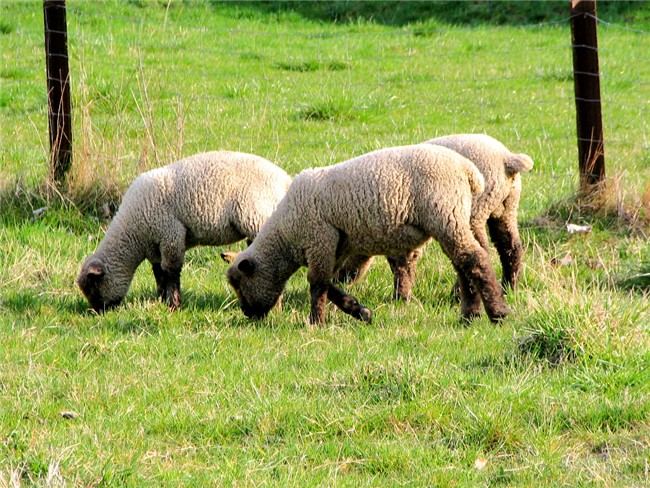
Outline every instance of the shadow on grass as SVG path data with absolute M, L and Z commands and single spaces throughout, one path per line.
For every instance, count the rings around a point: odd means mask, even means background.
M 82 314 L 89 313 L 87 302 L 81 297 L 74 297 L 70 296 L 56 297 L 39 293 L 29 290 L 27 291 L 18 291 L 7 294 L 0 300 L 0 310 L 6 310 L 15 314 L 26 315 L 40 313 L 43 307 L 48 307 L 53 309 L 58 313 Z
M 229 1 L 211 0 L 211 4 L 222 9 L 231 9 L 235 17 L 246 18 L 262 15 L 275 16 L 293 14 L 315 21 L 338 23 L 354 23 L 360 21 L 371 21 L 381 24 L 399 26 L 430 20 L 456 25 L 523 25 L 544 22 L 557 22 L 566 21 L 568 27 L 569 5 L 566 1 L 444 1 L 322 1 Z M 643 2 L 627 1 L 600 2 L 598 6 L 599 15 L 608 20 L 622 22 L 632 20 L 647 22 L 650 18 L 650 10 Z
M 234 297 L 219 293 L 199 293 L 189 290 L 183 290 L 183 303 L 182 307 L 192 310 L 201 311 L 224 311 L 233 309 L 238 307 L 237 303 Z
M 628 291 L 631 291 L 646 295 L 650 295 L 650 262 L 644 264 L 637 270 L 629 272 L 625 277 L 618 280 L 616 284 L 618 288 Z

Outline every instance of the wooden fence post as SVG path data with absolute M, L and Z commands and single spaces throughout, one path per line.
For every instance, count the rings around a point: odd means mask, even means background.
M 598 57 L 596 4 L 596 0 L 571 0 L 571 24 L 575 96 L 580 179 L 580 188 L 583 193 L 588 193 L 597 184 L 604 180 L 605 176 L 604 141 L 602 123 L 600 88 L 600 77 Z
M 72 135 L 69 66 L 68 61 L 66 7 L 65 0 L 43 0 L 47 78 L 49 138 L 50 142 L 50 174 L 58 185 L 65 181 L 65 175 L 72 163 Z

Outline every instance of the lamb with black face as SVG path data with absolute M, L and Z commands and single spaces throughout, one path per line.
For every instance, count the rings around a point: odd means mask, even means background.
M 227 277 L 230 284 L 233 288 L 239 299 L 240 308 L 246 317 L 254 319 L 261 319 L 265 317 L 278 301 L 282 293 L 284 286 L 284 282 L 280 283 L 268 279 L 269 273 L 265 272 L 264 266 L 262 266 L 254 260 L 246 258 L 240 255 L 233 264 L 227 271 Z

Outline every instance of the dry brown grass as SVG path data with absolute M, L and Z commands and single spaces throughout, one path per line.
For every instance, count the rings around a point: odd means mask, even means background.
M 639 194 L 624 185 L 622 174 L 607 178 L 599 184 L 590 186 L 587 190 L 582 190 L 572 197 L 552 204 L 542 217 L 554 221 L 561 221 L 565 223 L 578 221 L 599 222 L 604 226 L 618 231 L 629 232 L 635 235 L 650 235 L 650 181 L 646 186 L 643 194 Z
M 86 73 L 82 68 L 76 89 L 79 95 L 79 101 L 75 112 L 77 129 L 75 135 L 73 160 L 64 185 L 56 186 L 50 177 L 36 189 L 28 189 L 19 181 L 0 181 L 0 199 L 6 204 L 7 198 L 1 197 L 11 194 L 29 194 L 28 202 L 37 202 L 30 206 L 50 205 L 56 203 L 75 207 L 83 213 L 95 214 L 105 218 L 110 216 L 119 205 L 124 190 L 137 174 L 179 159 L 183 156 L 185 114 L 181 100 L 173 100 L 172 108 L 175 116 L 172 120 L 156 120 L 155 108 L 148 94 L 148 84 L 142 68 L 138 74 L 138 92 L 131 92 L 142 127 L 139 155 L 134 157 L 125 145 L 125 138 L 119 136 L 129 130 L 123 117 L 117 118 L 117 125 L 111 128 L 115 137 L 107 138 L 96 126 L 93 119 L 93 111 L 97 101 L 91 92 Z

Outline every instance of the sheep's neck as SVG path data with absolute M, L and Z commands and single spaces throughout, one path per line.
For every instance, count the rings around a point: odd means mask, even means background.
M 278 278 L 285 282 L 298 270 L 302 262 L 299 249 L 295 246 L 294 242 L 280 231 L 276 231 L 260 240 L 262 253 L 268 256 L 270 260 L 276 263 L 276 273 Z
M 139 265 L 145 258 L 145 245 L 141 240 L 129 230 L 109 228 L 109 229 L 97 252 L 98 254 L 102 255 L 107 264 L 116 272 L 120 272 L 128 276 L 132 276 Z

